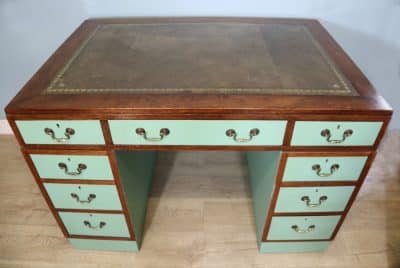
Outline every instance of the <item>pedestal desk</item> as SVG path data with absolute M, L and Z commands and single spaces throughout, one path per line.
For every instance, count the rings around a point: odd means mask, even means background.
M 46 62 L 6 108 L 7 117 L 20 144 L 23 155 L 48 205 L 65 237 L 77 248 L 138 251 L 143 237 L 143 228 L 156 151 L 165 150 L 244 150 L 247 157 L 257 234 L 260 252 L 318 251 L 326 249 L 338 232 L 367 174 L 392 113 L 391 109 L 362 73 L 318 21 L 304 19 L 214 18 L 123 18 L 86 20 Z

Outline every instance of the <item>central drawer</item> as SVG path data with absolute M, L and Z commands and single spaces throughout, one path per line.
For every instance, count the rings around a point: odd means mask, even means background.
M 206 145 L 229 145 L 233 146 L 244 145 L 265 145 L 281 145 L 283 141 L 286 125 L 286 121 L 282 120 L 190 120 L 108 120 L 113 142 L 114 144 L 127 145 Z
M 88 213 L 65 212 L 59 212 L 59 215 L 63 222 L 67 230 L 70 235 L 80 235 L 99 236 L 122 237 L 129 237 L 129 231 L 123 214 Z

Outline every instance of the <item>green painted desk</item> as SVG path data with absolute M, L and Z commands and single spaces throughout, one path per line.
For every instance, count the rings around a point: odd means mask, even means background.
M 319 251 L 326 249 L 337 233 L 361 187 L 392 114 L 392 110 L 345 53 L 317 21 L 291 19 L 190 18 L 97 19 L 85 21 L 47 61 L 6 108 L 7 116 L 38 186 L 66 238 L 77 248 L 138 251 L 144 235 L 143 226 L 155 161 L 155 152 L 161 150 L 246 150 L 256 223 L 256 234 L 261 252 Z

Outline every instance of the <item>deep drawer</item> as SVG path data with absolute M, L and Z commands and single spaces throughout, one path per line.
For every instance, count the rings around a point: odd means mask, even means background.
M 105 144 L 105 143 L 100 123 L 98 120 L 17 120 L 16 124 L 23 139 L 26 144 Z
M 353 186 L 340 186 L 336 187 L 280 187 L 279 193 L 275 209 L 275 212 L 339 212 L 344 210 L 348 202 L 355 187 Z
M 295 124 L 291 145 L 304 146 L 372 146 L 374 143 L 383 124 L 383 122 L 351 122 L 329 121 L 297 121 Z
M 122 210 L 117 189 L 114 185 L 100 185 L 78 184 L 43 183 L 55 208 L 80 209 L 116 210 Z
M 58 212 L 67 230 L 70 235 L 78 235 L 101 236 L 124 237 L 129 237 L 129 231 L 123 214 L 114 214 L 92 213 Z
M 280 217 L 274 216 L 272 220 L 267 238 L 267 240 L 307 240 L 326 239 L 330 239 L 331 236 L 340 219 L 340 216 L 308 216 L 304 217 L 300 216 L 285 217 L 279 216 Z
M 283 181 L 357 181 L 367 160 L 367 156 L 344 156 L 332 157 L 328 156 L 314 157 L 293 157 L 289 156 L 287 160 L 283 177 Z
M 281 145 L 283 140 L 286 125 L 286 121 L 260 121 L 238 120 L 110 120 L 109 122 L 112 138 L 114 144 L 129 144 L 144 145 L 148 144 L 155 145 Z
M 113 177 L 108 157 L 104 155 L 60 155 L 38 154 L 30 154 L 30 156 L 38 173 L 41 178 L 52 179 L 87 179 L 108 180 L 112 180 Z

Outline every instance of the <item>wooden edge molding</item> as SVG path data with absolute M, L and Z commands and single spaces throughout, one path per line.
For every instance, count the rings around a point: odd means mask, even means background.
M 283 142 L 283 146 L 290 146 L 290 144 L 293 133 L 295 122 L 295 120 L 288 120 L 287 123 L 286 127 L 285 134 Z
M 343 211 L 338 211 L 340 212 L 334 211 L 330 211 L 332 212 L 275 212 L 273 213 L 273 217 L 277 217 L 292 216 L 328 216 L 337 215 L 341 216 L 343 213 Z
M 353 181 L 305 181 L 288 181 L 282 182 L 280 187 L 321 187 L 336 186 L 340 187 L 341 186 L 353 186 L 357 185 L 357 180 Z
M 121 237 L 103 236 L 98 236 L 80 235 L 69 235 L 68 238 L 84 239 L 88 239 L 105 240 L 113 240 L 130 241 L 135 241 L 137 240 L 126 237 Z
M 58 149 L 54 148 L 50 149 L 37 149 L 23 148 L 22 150 L 27 153 L 30 154 L 42 154 L 63 155 L 72 155 L 93 156 L 107 156 L 107 152 L 103 150 L 104 151 L 96 150 L 85 150 L 83 147 L 82 150 L 72 149 Z
M 115 185 L 115 184 L 114 180 L 101 180 L 85 179 L 87 180 L 79 179 L 47 179 L 49 178 L 40 180 L 44 183 L 63 184 L 78 184 L 97 185 Z
M 59 212 L 66 212 L 83 213 L 90 213 L 107 214 L 123 214 L 123 211 L 119 210 L 107 210 L 89 209 L 72 209 L 60 208 L 55 209 Z

